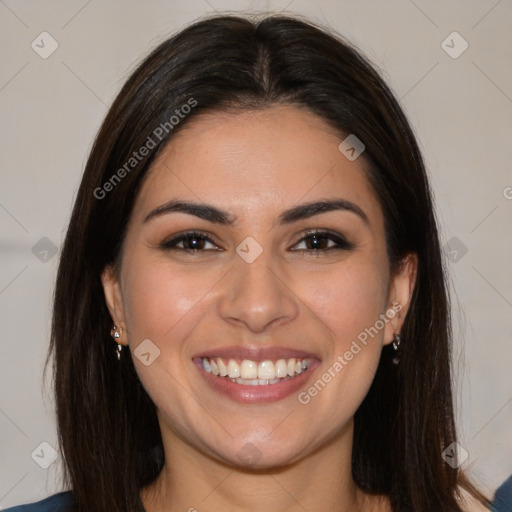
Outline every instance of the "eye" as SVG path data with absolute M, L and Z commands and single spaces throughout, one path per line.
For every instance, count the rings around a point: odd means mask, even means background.
M 347 241 L 342 235 L 333 232 L 316 230 L 306 234 L 294 247 L 298 250 L 313 252 L 324 252 L 336 249 L 352 250 L 355 245 Z M 299 248 L 302 244 L 303 248 Z
M 336 249 L 352 250 L 354 245 L 346 240 L 342 235 L 328 231 L 315 230 L 306 234 L 295 246 L 295 251 L 303 251 L 313 253 L 327 252 Z M 199 232 L 191 231 L 179 235 L 162 242 L 161 248 L 165 250 L 178 250 L 193 253 L 203 252 L 215 250 L 216 251 L 221 250 L 210 237 Z M 210 244 L 211 248 L 206 247 Z
M 220 250 L 209 237 L 201 233 L 193 231 L 195 232 L 187 232 L 162 242 L 161 247 L 162 249 L 173 250 L 180 250 L 194 253 L 207 251 L 208 250 Z M 204 247 L 208 244 L 212 245 L 213 249 Z

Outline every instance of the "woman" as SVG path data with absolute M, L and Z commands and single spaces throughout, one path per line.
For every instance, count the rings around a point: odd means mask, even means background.
M 431 193 L 422 158 L 410 126 L 392 93 L 367 60 L 345 40 L 302 20 L 278 16 L 255 22 L 239 17 L 219 16 L 194 23 L 153 51 L 127 81 L 103 123 L 87 163 L 62 252 L 56 287 L 50 353 L 55 356 L 55 385 L 59 439 L 65 463 L 65 483 L 72 491 L 51 497 L 42 510 L 110 511 L 247 510 L 455 511 L 488 510 L 490 503 L 469 481 L 458 464 L 450 372 L 450 328 L 449 305 Z

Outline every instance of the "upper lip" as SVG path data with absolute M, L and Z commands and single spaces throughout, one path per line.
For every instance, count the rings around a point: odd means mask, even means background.
M 216 357 L 238 359 L 246 359 L 255 361 L 266 360 L 272 360 L 292 358 L 311 358 L 320 359 L 316 355 L 310 352 L 284 347 L 275 346 L 269 347 L 247 346 L 226 346 L 224 347 L 202 351 L 194 355 L 193 358 L 212 358 Z

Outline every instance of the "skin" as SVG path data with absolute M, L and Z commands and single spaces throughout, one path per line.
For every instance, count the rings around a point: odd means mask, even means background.
M 147 512 L 176 511 L 312 511 L 391 511 L 387 499 L 367 496 L 356 487 L 351 475 L 353 416 L 372 384 L 383 346 L 392 342 L 393 333 L 399 333 L 410 302 L 417 271 L 417 258 L 410 254 L 398 275 L 391 276 L 386 252 L 383 212 L 366 176 L 363 156 L 350 162 L 337 148 L 343 139 L 320 118 L 306 110 L 288 105 L 241 113 L 216 113 L 198 116 L 177 133 L 150 169 L 134 206 L 123 246 L 123 256 L 119 268 L 106 267 L 102 277 L 107 305 L 121 333 L 120 342 L 129 346 L 140 380 L 157 407 L 167 464 L 154 485 L 140 493 Z M 296 394 L 276 402 L 264 404 L 239 404 L 209 389 L 191 358 L 200 351 L 228 345 L 282 346 L 314 352 L 322 362 L 310 378 L 310 386 L 348 350 L 356 336 L 377 321 L 395 303 L 402 308 L 335 377 L 306 406 L 298 402 Z M 150 211 L 172 199 L 209 203 L 237 217 L 234 226 L 222 226 L 185 213 L 170 213 L 142 222 Z M 328 211 L 284 226 L 276 221 L 281 211 L 313 200 L 342 198 L 357 204 L 366 213 L 368 224 L 351 211 Z M 186 230 L 200 230 L 214 240 L 197 252 L 161 249 L 160 243 Z M 346 237 L 354 249 L 318 250 L 303 237 L 309 229 L 329 229 Z M 250 235 L 264 250 L 250 265 L 237 254 L 236 247 Z M 147 367 L 132 352 L 147 338 L 160 349 L 160 356 Z M 248 443 L 254 444 L 260 456 L 253 463 L 240 461 L 237 453 Z M 327 239 L 329 247 L 337 244 Z

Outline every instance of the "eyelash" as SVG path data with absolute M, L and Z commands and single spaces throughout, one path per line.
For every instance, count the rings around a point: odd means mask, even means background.
M 315 230 L 305 233 L 304 236 L 294 245 L 297 245 L 315 236 L 321 239 L 325 239 L 333 241 L 338 245 L 320 249 L 300 249 L 295 251 L 302 251 L 310 253 L 316 253 L 325 252 L 333 250 L 345 250 L 350 251 L 354 249 L 354 245 L 346 240 L 343 236 L 328 230 Z M 173 238 L 166 240 L 161 244 L 161 248 L 165 250 L 177 250 L 195 254 L 199 252 L 204 252 L 211 249 L 204 249 L 200 250 L 196 249 L 189 249 L 177 247 L 177 244 L 192 239 L 197 239 L 211 243 L 212 245 L 216 245 L 211 238 L 204 234 L 196 231 L 191 231 L 179 235 Z

